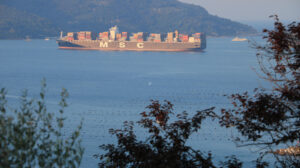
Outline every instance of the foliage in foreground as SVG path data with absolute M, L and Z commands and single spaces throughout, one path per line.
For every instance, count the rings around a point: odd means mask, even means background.
M 201 127 L 201 123 L 206 117 L 205 113 L 210 113 L 214 108 L 208 109 L 198 112 L 190 119 L 185 111 L 181 114 L 177 115 L 177 121 L 169 122 L 169 115 L 172 114 L 173 104 L 167 101 L 163 104 L 161 104 L 157 101 L 153 101 L 148 107 L 148 112 L 141 113 L 141 119 L 136 124 L 141 127 L 146 129 L 149 134 L 145 140 L 138 140 L 137 136 L 134 131 L 135 126 L 133 122 L 124 122 L 124 128 L 119 130 L 111 129 L 110 133 L 116 136 L 118 140 L 118 145 L 111 144 L 99 146 L 104 150 L 108 152 L 98 156 L 100 159 L 99 167 L 130 167 L 134 168 L 141 167 L 145 168 L 150 167 L 163 168 L 184 167 L 188 168 L 197 167 L 214 167 L 212 163 L 212 157 L 210 153 L 206 154 L 198 150 L 195 150 L 191 147 L 186 145 L 186 142 L 192 134 L 198 131 Z
M 236 137 L 236 142 L 241 146 L 256 146 L 263 150 L 262 156 L 268 153 L 273 153 L 277 161 L 277 165 L 283 167 L 300 167 L 300 159 L 297 153 L 286 153 L 286 156 L 278 156 L 276 151 L 279 147 L 288 148 L 294 145 L 300 138 L 300 23 L 294 22 L 285 27 L 279 20 L 277 16 L 272 16 L 275 17 L 274 30 L 263 30 L 266 34 L 263 38 L 267 39 L 267 44 L 264 46 L 256 46 L 258 50 L 257 56 L 261 71 L 263 75 L 261 77 L 272 84 L 272 90 L 256 89 L 253 97 L 247 93 L 241 94 L 233 94 L 231 97 L 234 108 L 222 110 L 222 115 L 219 119 L 221 125 L 228 127 L 235 127 L 242 136 Z
M 21 98 L 21 104 L 19 108 L 13 109 L 7 105 L 6 93 L 5 89 L 1 89 L 0 94 L 0 167 L 61 167 L 79 167 L 83 153 L 83 148 L 79 136 L 82 124 L 74 131 L 70 137 L 66 138 L 63 132 L 64 122 L 65 118 L 63 117 L 64 109 L 67 105 L 66 99 L 68 96 L 67 90 L 63 89 L 61 93 L 60 109 L 59 112 L 60 116 L 55 117 L 53 113 L 48 112 L 45 103 L 45 84 L 43 84 L 39 100 L 29 100 L 27 97 L 27 92 L 25 91 Z

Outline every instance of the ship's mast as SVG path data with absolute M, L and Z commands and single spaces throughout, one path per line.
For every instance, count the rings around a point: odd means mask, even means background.
M 63 31 L 61 31 L 60 34 L 60 39 L 62 39 L 63 35 Z

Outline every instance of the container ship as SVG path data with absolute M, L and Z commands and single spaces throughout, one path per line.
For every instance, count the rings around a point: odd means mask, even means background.
M 89 31 L 73 32 L 68 32 L 66 36 L 63 37 L 61 32 L 61 37 L 57 41 L 59 48 L 64 49 L 92 50 L 104 50 L 111 51 L 109 50 L 142 51 L 201 51 L 206 48 L 206 37 L 204 33 L 195 33 L 191 35 L 181 34 L 177 31 L 165 34 L 147 33 L 141 32 L 129 34 L 128 32 L 119 32 L 118 28 L 119 27 L 115 26 L 111 28 L 110 27 L 109 31 L 96 34 Z

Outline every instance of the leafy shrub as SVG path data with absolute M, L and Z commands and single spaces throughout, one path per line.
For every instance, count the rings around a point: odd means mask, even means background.
M 27 91 L 25 91 L 21 97 L 21 104 L 19 108 L 12 108 L 7 105 L 6 93 L 7 93 L 5 89 L 1 89 L 0 94 L 0 167 L 61 167 L 79 167 L 84 150 L 81 144 L 80 133 L 82 122 L 72 134 L 70 137 L 66 137 L 63 132 L 64 122 L 65 118 L 63 117 L 64 109 L 67 105 L 66 98 L 68 97 L 68 93 L 66 89 L 63 89 L 61 93 L 59 116 L 55 117 L 53 113 L 48 112 L 45 102 L 45 90 L 46 84 L 43 82 L 39 100 L 31 100 L 27 98 Z

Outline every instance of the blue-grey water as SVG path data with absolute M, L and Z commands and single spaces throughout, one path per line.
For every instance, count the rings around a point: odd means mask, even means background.
M 65 114 L 67 118 L 66 132 L 72 132 L 83 117 L 84 123 L 82 133 L 83 143 L 85 151 L 81 167 L 96 167 L 98 162 L 93 155 L 101 152 L 98 145 L 115 142 L 115 138 L 108 133 L 108 128 L 120 128 L 125 120 L 138 120 L 140 112 L 144 111 L 146 106 L 150 104 L 150 99 L 169 100 L 175 105 L 175 112 L 179 113 L 185 110 L 192 115 L 196 111 L 214 106 L 218 109 L 225 107 L 230 107 L 230 102 L 223 94 L 240 93 L 246 91 L 251 91 L 256 87 L 268 87 L 268 84 L 258 78 L 253 68 L 257 68 L 256 50 L 250 47 L 248 42 L 232 42 L 230 38 L 209 38 L 206 50 L 202 53 L 186 52 L 181 53 L 171 52 L 117 52 L 62 50 L 58 49 L 55 40 L 46 41 L 42 40 L 22 41 L 0 40 L 0 88 L 5 87 L 8 91 L 9 102 L 16 102 L 23 89 L 28 89 L 32 98 L 37 98 L 39 93 L 41 80 L 45 78 L 47 82 L 47 102 L 50 110 L 55 108 L 59 100 L 59 94 L 62 87 L 67 88 L 70 94 L 69 105 Z M 233 130 L 226 130 L 219 128 L 215 122 L 207 121 L 200 132 L 192 136 L 188 143 L 195 148 L 204 151 L 211 151 L 216 161 L 222 160 L 225 156 L 235 154 L 249 166 L 258 154 L 247 148 L 236 148 L 230 137 L 237 133 Z M 145 133 L 139 130 L 138 134 L 142 135 Z M 261 38 L 253 38 L 259 42 Z

